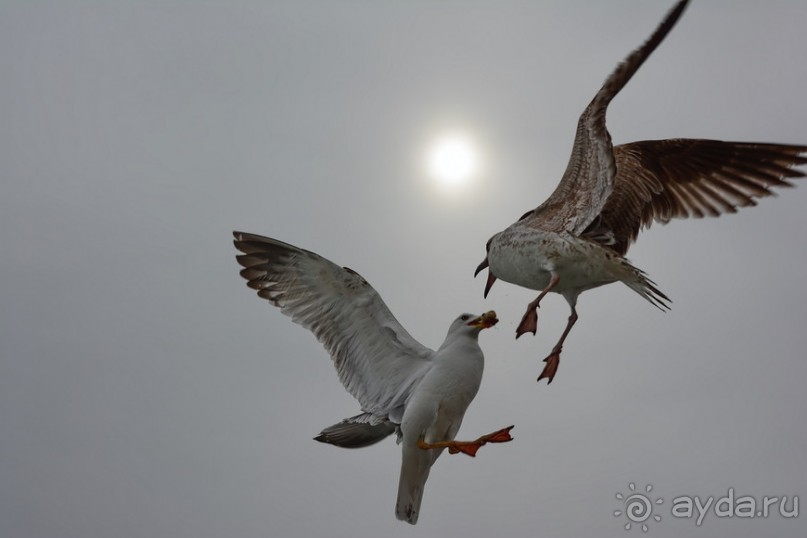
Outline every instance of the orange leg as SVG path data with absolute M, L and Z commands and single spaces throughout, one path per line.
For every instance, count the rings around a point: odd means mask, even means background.
M 515 426 L 511 426 L 483 436 L 474 441 L 443 441 L 432 443 L 426 443 L 422 438 L 418 440 L 418 447 L 425 450 L 427 449 L 448 448 L 450 454 L 463 453 L 468 455 L 474 457 L 480 447 L 488 443 L 501 443 L 513 440 L 509 433 Z

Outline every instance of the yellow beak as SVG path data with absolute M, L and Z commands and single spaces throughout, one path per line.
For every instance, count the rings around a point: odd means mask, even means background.
M 467 325 L 475 327 L 482 329 L 489 328 L 495 325 L 499 320 L 497 319 L 495 311 L 491 310 L 474 319 L 470 321 Z

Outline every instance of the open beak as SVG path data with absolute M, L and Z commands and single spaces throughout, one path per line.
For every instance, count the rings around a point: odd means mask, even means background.
M 474 276 L 475 278 L 483 269 L 488 268 L 489 270 L 488 277 L 486 283 L 484 292 L 483 297 L 486 298 L 492 286 L 497 279 L 489 269 L 489 261 L 487 256 L 479 265 L 476 269 Z
M 475 277 L 484 269 L 488 267 L 489 266 L 489 262 L 487 256 L 478 266 L 475 271 L 474 276 Z
M 493 275 L 493 273 L 489 270 L 488 276 L 484 292 L 483 297 L 486 298 L 492 286 L 497 279 L 497 277 Z
M 489 311 L 476 318 L 466 324 L 473 327 L 484 329 L 492 327 L 497 324 L 499 320 L 497 319 L 495 311 Z

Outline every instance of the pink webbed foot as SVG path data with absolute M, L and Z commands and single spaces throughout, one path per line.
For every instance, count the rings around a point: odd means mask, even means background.
M 550 385 L 555 376 L 558 368 L 560 356 L 560 349 L 556 349 L 547 357 L 543 360 L 546 364 L 543 370 L 537 379 L 538 383 L 543 377 L 548 379 L 548 383 Z
M 519 325 L 516 330 L 516 339 L 528 332 L 532 332 L 534 336 L 537 331 L 537 307 L 527 309 L 523 316 Z

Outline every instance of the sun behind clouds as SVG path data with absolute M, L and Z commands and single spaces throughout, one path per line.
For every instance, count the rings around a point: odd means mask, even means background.
M 428 173 L 441 187 L 452 190 L 458 189 L 466 185 L 479 170 L 479 153 L 467 135 L 457 133 L 443 135 L 435 139 L 429 147 L 426 161 Z

